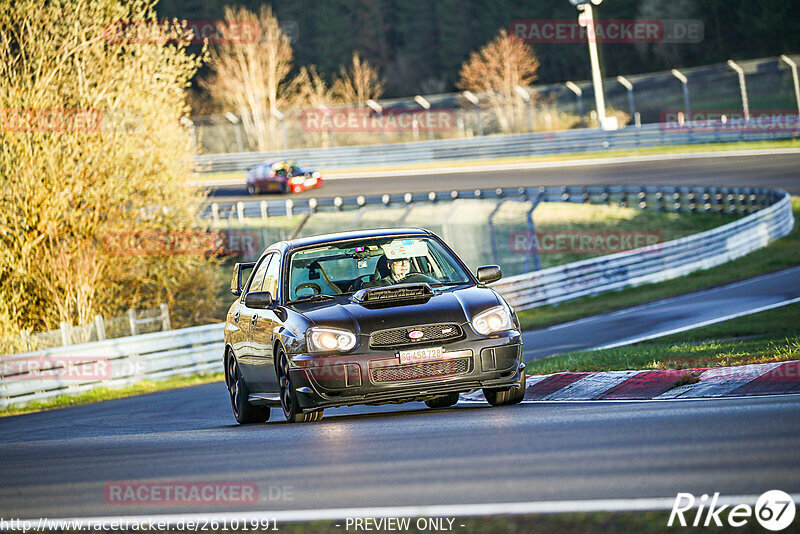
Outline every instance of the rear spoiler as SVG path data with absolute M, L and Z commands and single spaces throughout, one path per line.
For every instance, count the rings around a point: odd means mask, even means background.
M 375 305 L 393 305 L 402 303 L 425 302 L 431 298 L 434 293 L 429 284 L 425 283 L 410 283 L 383 287 L 379 287 L 363 289 L 356 292 L 352 298 L 354 301 L 366 306 Z

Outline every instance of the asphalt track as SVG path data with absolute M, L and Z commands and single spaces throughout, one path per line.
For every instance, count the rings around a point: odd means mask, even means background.
M 678 492 L 754 495 L 773 488 L 797 494 L 800 482 L 800 396 L 642 402 L 533 402 L 505 408 L 463 403 L 447 410 L 429 410 L 419 403 L 396 406 L 332 409 L 319 424 L 288 425 L 276 409 L 266 425 L 239 426 L 234 423 L 224 385 L 216 383 L 53 411 L 0 419 L 0 518 L 61 517 L 258 510 L 263 511 L 393 506 L 639 498 L 672 498 Z M 798 296 L 800 269 L 792 269 L 754 280 L 655 303 L 526 334 L 527 358 L 539 357 L 549 344 L 559 345 L 558 350 L 580 348 L 637 335 L 713 319 L 725 313 L 773 304 Z M 257 484 L 259 501 L 246 505 L 122 505 L 105 502 L 105 484 L 122 481 L 194 482 L 221 481 Z
M 344 178 L 326 181 L 322 187 L 295 195 L 291 198 L 355 196 L 365 192 L 395 194 L 408 192 L 417 193 L 463 189 L 527 186 L 611 185 L 656 185 L 770 187 L 783 189 L 795 195 L 800 194 L 800 180 L 797 173 L 800 168 L 800 153 L 744 155 L 735 156 L 719 153 L 709 157 L 699 157 L 695 154 L 688 154 L 686 159 L 672 159 L 668 161 L 624 161 L 600 164 L 588 162 L 584 165 L 554 162 L 551 167 L 543 168 L 487 171 L 483 170 L 420 175 Z M 213 187 L 211 193 L 218 201 L 231 201 L 280 198 L 280 195 L 249 196 L 246 192 L 243 172 L 241 185 L 237 184 Z
M 503 408 L 464 403 L 447 410 L 429 410 L 420 404 L 328 410 L 320 424 L 288 425 L 276 409 L 266 425 L 239 426 L 234 423 L 224 385 L 217 383 L 88 405 L 0 419 L 0 518 L 25 518 L 260 510 L 312 510 L 336 508 L 606 499 L 673 498 L 677 492 L 754 495 L 773 488 L 796 494 L 800 489 L 800 396 L 633 402 L 538 402 Z M 355 195 L 369 189 L 390 193 L 524 185 L 649 184 L 756 186 L 778 187 L 800 195 L 800 154 L 727 156 L 658 162 L 630 162 L 557 168 L 331 180 L 321 189 L 301 196 Z M 746 283 L 654 303 L 526 334 L 526 358 L 536 358 L 550 352 L 586 348 L 710 320 L 735 311 L 769 305 L 798 296 L 798 269 Z M 259 499 L 250 505 L 168 505 L 155 503 L 130 506 L 108 503 L 103 493 L 109 481 L 203 482 L 222 481 L 257 484 Z M 247 197 L 242 186 L 217 188 L 215 195 L 230 200 Z

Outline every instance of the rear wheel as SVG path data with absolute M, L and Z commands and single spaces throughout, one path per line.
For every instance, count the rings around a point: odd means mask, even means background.
M 451 393 L 425 401 L 425 404 L 430 408 L 446 408 L 454 405 L 458 402 L 459 398 L 459 393 Z
M 233 354 L 229 354 L 228 357 L 226 379 L 234 415 L 238 423 L 243 424 L 262 423 L 269 420 L 270 412 L 269 407 L 263 406 L 254 406 L 248 402 L 249 391 L 239 369 L 238 364 Z
M 525 393 L 525 383 L 526 377 L 524 368 L 520 373 L 520 378 L 517 387 L 507 388 L 484 388 L 483 393 L 488 403 L 494 406 L 513 405 L 522 401 Z
M 318 410 L 311 412 L 303 413 L 299 405 L 289 371 L 288 359 L 283 349 L 278 349 L 276 360 L 278 361 L 277 372 L 280 390 L 280 399 L 284 414 L 288 422 L 292 423 L 311 422 L 322 420 L 324 410 Z
M 250 195 L 256 195 L 258 191 L 257 191 L 256 187 L 252 184 L 250 184 L 247 186 L 247 190 Z

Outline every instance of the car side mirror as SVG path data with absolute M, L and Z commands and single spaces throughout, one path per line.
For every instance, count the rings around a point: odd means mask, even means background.
M 240 296 L 242 293 L 243 282 L 242 279 L 242 273 L 244 269 L 252 268 L 255 266 L 255 262 L 250 263 L 236 263 L 233 270 L 230 288 L 231 293 L 236 296 Z
M 488 265 L 486 266 L 482 266 L 477 269 L 476 273 L 478 281 L 481 283 L 487 284 L 502 279 L 502 273 L 501 268 L 497 265 Z
M 254 309 L 268 309 L 272 306 L 273 300 L 269 291 L 248 292 L 245 297 L 245 306 Z

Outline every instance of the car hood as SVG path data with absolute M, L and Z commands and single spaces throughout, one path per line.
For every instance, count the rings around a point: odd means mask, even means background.
M 359 333 L 368 333 L 389 328 L 412 326 L 433 323 L 446 323 L 453 322 L 461 324 L 470 321 L 474 315 L 484 310 L 500 304 L 500 300 L 494 291 L 485 287 L 473 286 L 460 289 L 448 289 L 435 293 L 428 301 L 411 303 L 401 302 L 391 306 L 377 308 L 369 307 L 352 300 L 350 296 L 343 296 L 327 301 L 297 304 L 292 307 L 318 326 L 327 326 L 347 329 Z

